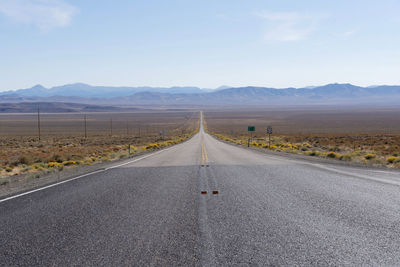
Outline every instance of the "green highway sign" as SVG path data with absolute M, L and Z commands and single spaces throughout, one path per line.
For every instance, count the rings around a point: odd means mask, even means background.
M 250 132 L 254 132 L 255 130 L 255 126 L 248 126 L 248 131 Z

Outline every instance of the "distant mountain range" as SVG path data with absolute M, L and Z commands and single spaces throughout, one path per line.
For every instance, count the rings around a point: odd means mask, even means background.
M 158 105 L 170 106 L 179 105 L 185 106 L 234 105 L 310 105 L 341 104 L 392 104 L 396 105 L 400 104 L 400 86 L 380 86 L 362 87 L 349 84 L 330 84 L 322 86 L 316 86 L 301 88 L 289 88 L 281 89 L 262 87 L 246 87 L 232 88 L 225 86 L 212 90 L 195 87 L 177 87 L 165 88 L 143 87 L 118 87 L 92 86 L 80 83 L 55 87 L 48 89 L 38 85 L 31 88 L 4 92 L 0 92 L 0 103 L 35 102 L 63 102 L 102 105 Z
M 36 85 L 31 88 L 11 91 L 0 92 L 0 95 L 18 95 L 28 97 L 33 97 L 31 96 L 40 97 L 65 96 L 80 97 L 113 97 L 128 96 L 140 92 L 148 92 L 169 93 L 173 94 L 180 93 L 203 93 L 213 91 L 209 89 L 203 89 L 196 87 L 172 87 L 168 88 L 158 87 L 121 87 L 99 86 L 93 86 L 82 83 L 77 83 L 73 84 L 69 84 L 50 88 L 46 88 L 41 85 Z
M 103 105 L 93 105 L 73 103 L 44 102 L 25 102 L 21 103 L 0 103 L 0 113 L 28 113 L 37 112 L 40 107 L 40 112 L 47 113 L 52 113 L 56 112 L 60 113 L 81 112 L 85 113 L 90 112 L 117 112 L 139 110 L 136 108 L 123 108 L 111 106 Z

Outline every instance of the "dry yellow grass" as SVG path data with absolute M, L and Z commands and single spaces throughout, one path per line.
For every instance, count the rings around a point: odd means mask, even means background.
M 91 165 L 99 162 L 110 161 L 126 157 L 135 154 L 151 150 L 155 150 L 182 142 L 194 134 L 198 129 L 198 112 L 183 113 L 181 117 L 173 116 L 169 113 L 164 114 L 164 124 L 158 123 L 158 127 L 168 129 L 167 135 L 162 135 L 158 132 L 146 134 L 146 132 L 140 134 L 140 137 L 137 133 L 113 134 L 112 136 L 103 134 L 91 135 L 86 139 L 81 136 L 63 135 L 44 135 L 40 141 L 34 136 L 30 136 L 22 135 L 18 137 L 9 135 L 2 136 L 0 140 L 0 177 L 8 177 L 25 173 L 37 173 L 49 170 L 62 170 L 65 166 L 67 168 L 80 165 Z M 152 124 L 152 116 L 147 116 L 148 124 Z M 159 116 L 155 120 L 160 121 Z
M 375 115 L 368 111 L 360 111 L 351 113 L 347 110 L 342 111 L 306 111 L 301 115 L 302 111 L 267 112 L 263 111 L 231 112 L 214 112 L 204 113 L 208 128 L 210 133 L 223 140 L 234 143 L 247 146 L 249 136 L 247 125 L 257 125 L 250 146 L 268 149 L 268 140 L 265 129 L 268 124 L 273 125 L 274 132 L 271 139 L 272 143 L 270 149 L 275 151 L 309 155 L 309 156 L 329 158 L 345 161 L 351 161 L 371 165 L 382 165 L 393 168 L 400 168 L 400 123 L 396 120 L 400 117 L 394 117 L 395 112 L 391 110 L 385 111 L 377 111 Z

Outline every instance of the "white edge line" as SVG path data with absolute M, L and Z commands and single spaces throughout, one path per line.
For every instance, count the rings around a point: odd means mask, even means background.
M 20 197 L 26 195 L 36 192 L 40 191 L 66 183 L 75 180 L 91 175 L 98 173 L 107 171 L 108 170 L 116 168 L 136 162 L 147 158 L 158 154 L 166 151 L 176 146 L 172 147 L 168 148 L 142 157 L 134 160 L 117 165 L 103 169 L 98 170 L 88 173 L 75 177 L 56 183 L 42 187 L 29 191 L 9 197 L 0 200 L 0 203 Z
M 167 148 L 157 152 L 153 153 L 150 154 L 134 160 L 117 165 L 106 168 L 103 170 L 105 171 L 116 168 L 133 163 L 144 159 L 158 154 L 166 151 L 172 148 L 172 147 L 168 148 Z
M 362 174 L 354 173 L 347 171 L 337 169 L 328 167 L 320 164 L 312 164 L 312 165 L 317 167 L 323 169 L 338 173 L 350 176 L 364 179 L 389 184 L 393 185 L 400 186 L 400 182 L 398 181 L 381 178 L 364 175 Z
M 334 172 L 352 177 L 354 177 L 372 181 L 384 183 L 393 185 L 400 186 L 400 181 L 393 180 L 375 177 L 365 175 L 343 170 L 332 168 L 326 166 L 322 163 L 318 163 L 308 162 L 307 159 L 300 159 L 288 158 L 284 156 L 276 155 L 272 155 L 265 153 L 262 154 L 269 156 L 268 157 L 278 161 L 283 161 L 290 162 L 296 164 L 302 164 L 312 166 L 317 168 Z M 368 171 L 395 175 L 398 173 L 388 171 L 380 170 L 369 170 Z M 212 135 L 207 134 L 219 142 L 226 143 L 221 141 Z M 257 151 L 259 150 L 251 150 L 244 148 L 247 151 Z M 343 166 L 344 167 L 352 168 L 352 166 Z M 262 153 L 262 151 L 258 151 L 260 152 Z M 355 169 L 351 169 L 352 171 Z
M 29 191 L 16 195 L 0 200 L 0 203 L 3 202 L 16 198 L 29 194 L 39 191 L 56 186 L 61 184 L 75 180 L 83 177 L 91 175 L 97 173 L 105 171 L 106 170 L 96 170 L 98 171 L 91 172 L 86 174 L 71 178 L 67 180 L 62 181 L 57 183 L 46 186 L 33 190 Z

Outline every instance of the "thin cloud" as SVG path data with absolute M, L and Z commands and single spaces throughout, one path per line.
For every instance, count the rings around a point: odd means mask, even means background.
M 0 14 L 2 14 L 14 23 L 32 25 L 38 28 L 42 31 L 48 31 L 54 28 L 63 27 L 70 25 L 73 15 L 77 13 L 78 9 L 62 0 L 0 0 Z
M 267 27 L 266 31 L 264 35 L 265 40 L 269 42 L 278 41 L 298 41 L 306 39 L 317 29 L 317 23 L 325 16 L 317 15 L 308 15 L 302 14 L 295 12 L 276 12 L 264 11 L 256 13 L 256 17 L 257 16 L 267 21 Z
M 355 35 L 357 32 L 357 30 L 350 30 L 343 33 L 344 38 L 345 37 L 349 37 Z

